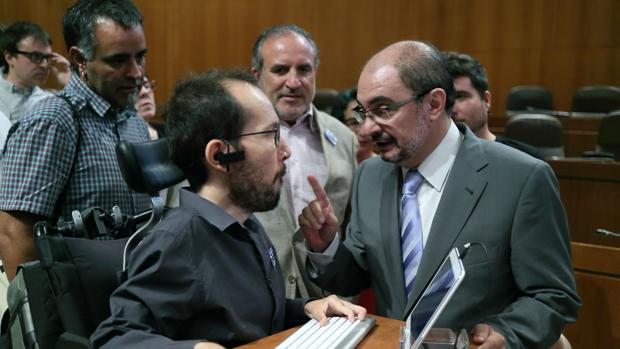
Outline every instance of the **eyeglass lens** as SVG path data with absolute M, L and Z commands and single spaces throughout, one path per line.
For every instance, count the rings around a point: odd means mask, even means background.
M 28 58 L 31 62 L 37 64 L 41 63 L 44 59 L 47 60 L 51 60 L 54 56 L 50 54 L 45 54 L 38 52 L 34 51 L 32 52 L 16 51 L 17 53 L 22 54 Z

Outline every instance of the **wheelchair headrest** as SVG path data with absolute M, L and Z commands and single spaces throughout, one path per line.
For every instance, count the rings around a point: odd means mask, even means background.
M 181 182 L 185 177 L 184 172 L 171 162 L 169 151 L 168 142 L 166 138 L 162 138 L 155 140 L 142 143 L 132 143 L 122 140 L 117 143 L 116 148 L 117 159 L 122 175 L 132 190 L 141 193 L 145 193 L 155 195 L 161 190 Z

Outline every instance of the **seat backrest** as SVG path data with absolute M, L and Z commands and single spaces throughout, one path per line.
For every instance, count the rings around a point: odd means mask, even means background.
M 555 117 L 544 114 L 519 114 L 510 118 L 506 125 L 506 137 L 532 145 L 538 149 L 546 159 L 553 156 L 564 157 L 564 141 L 563 128 L 561 122 Z
M 508 117 L 516 114 L 527 112 L 532 113 L 543 113 L 548 111 L 550 112 L 554 110 L 554 103 L 551 91 L 545 87 L 534 85 L 529 85 L 525 86 L 514 86 L 509 92 L 506 101 L 506 113 Z
M 317 89 L 315 96 L 313 100 L 313 104 L 316 108 L 329 114 L 333 114 L 334 110 L 338 103 L 338 91 L 334 89 Z
M 155 195 L 161 190 L 169 187 L 182 181 L 185 177 L 184 173 L 170 160 L 169 143 L 166 137 L 142 143 L 132 143 L 122 140 L 117 144 L 116 149 L 117 160 L 122 174 L 125 180 L 132 189 L 137 192 Z
M 608 116 L 603 118 L 599 127 L 598 136 L 598 150 L 604 152 L 613 153 L 616 161 L 620 161 L 620 113 Z
M 46 223 L 38 223 L 36 227 L 35 244 L 40 255 L 41 267 L 46 271 L 49 281 L 50 287 L 64 331 L 80 336 L 87 337 L 93 332 L 100 322 L 110 316 L 109 298 L 114 289 L 118 286 L 117 275 L 121 269 L 122 253 L 128 238 L 113 240 L 95 240 L 65 237 L 59 234 L 53 233 Z
M 164 207 L 163 199 L 159 195 L 159 191 L 178 183 L 185 178 L 184 172 L 171 161 L 168 141 L 166 137 L 142 143 L 131 143 L 121 140 L 116 147 L 117 160 L 123 176 L 130 187 L 137 192 L 146 193 L 151 196 L 152 210 L 148 221 L 129 238 L 124 249 L 122 260 L 122 275 L 126 275 L 128 257 L 133 250 L 145 236 L 163 217 Z
M 616 110 L 620 110 L 620 88 L 615 86 L 599 85 L 593 86 L 585 86 L 578 89 L 572 99 L 572 104 L 571 111 L 581 113 L 608 113 Z

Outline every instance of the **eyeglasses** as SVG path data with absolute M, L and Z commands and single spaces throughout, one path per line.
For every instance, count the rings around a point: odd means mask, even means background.
M 156 87 L 156 80 L 149 80 L 149 79 L 145 77 L 143 80 L 142 85 L 145 89 L 149 90 L 149 89 L 154 91 Z
M 280 142 L 280 126 L 278 125 L 273 129 L 265 131 L 256 132 L 241 134 L 234 137 L 232 138 L 238 138 L 246 136 L 255 135 L 261 134 L 274 133 L 274 142 L 277 148 Z
M 393 104 L 379 107 L 374 109 L 368 110 L 364 110 L 361 105 L 352 108 L 353 116 L 358 123 L 362 124 L 367 117 L 374 121 L 375 119 L 388 120 L 392 117 L 397 110 L 403 106 L 414 101 L 416 101 L 430 92 L 433 89 L 431 88 L 419 94 Z
M 51 61 L 51 59 L 55 56 L 52 54 L 45 54 L 37 51 L 27 52 L 16 50 L 15 53 L 25 55 L 32 63 L 36 64 L 40 64 L 43 60 Z

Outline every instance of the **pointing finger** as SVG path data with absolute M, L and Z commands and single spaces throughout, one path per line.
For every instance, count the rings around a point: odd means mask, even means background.
M 313 190 L 319 203 L 320 203 L 321 208 L 328 208 L 330 205 L 329 199 L 325 191 L 320 184 L 316 177 L 312 176 L 308 176 L 307 179 Z

